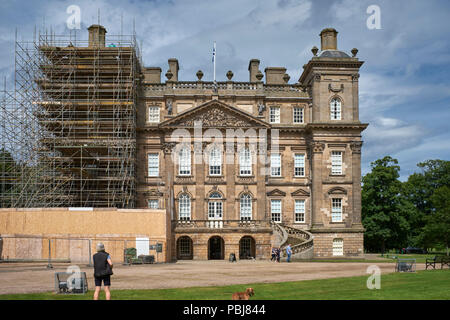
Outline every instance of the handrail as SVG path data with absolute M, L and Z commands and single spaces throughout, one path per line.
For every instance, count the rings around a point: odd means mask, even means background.
M 284 225 L 283 226 L 279 226 L 287 231 L 284 231 L 289 235 L 294 237 L 295 238 L 300 238 L 304 240 L 306 240 L 305 241 L 295 245 L 291 246 L 292 254 L 303 252 L 308 249 L 312 247 L 313 247 L 313 242 L 314 236 L 309 232 L 305 230 L 299 229 L 292 227 Z M 286 257 L 286 253 L 284 249 L 285 249 L 287 245 L 287 241 L 283 243 L 283 245 L 279 247 L 282 249 L 282 255 Z
M 283 227 L 279 224 L 275 222 L 271 221 L 272 228 L 278 232 L 281 236 L 282 239 L 280 243 L 280 248 L 285 245 L 288 239 L 288 234 Z

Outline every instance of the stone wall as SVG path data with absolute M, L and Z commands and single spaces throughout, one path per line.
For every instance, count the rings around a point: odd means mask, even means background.
M 255 249 L 256 259 L 270 259 L 271 253 L 271 242 L 272 232 L 256 233 L 230 232 L 231 233 L 184 233 L 176 234 L 176 240 L 183 236 L 187 236 L 191 238 L 193 243 L 193 260 L 208 260 L 208 245 L 209 239 L 215 236 L 218 236 L 222 238 L 224 243 L 224 260 L 228 259 L 230 254 L 233 253 L 239 258 L 239 243 L 243 236 L 251 236 L 255 241 Z
M 166 262 L 168 255 L 167 220 L 165 210 L 145 209 L 94 209 L 90 211 L 73 211 L 66 208 L 34 208 L 30 209 L 0 209 L 0 234 L 3 238 L 2 259 L 23 259 L 28 260 L 47 259 L 49 255 L 49 238 L 50 242 L 51 258 L 69 260 L 73 262 L 89 262 L 89 245 L 91 254 L 95 253 L 96 242 L 104 242 L 106 250 L 111 254 L 113 261 L 122 262 L 125 248 L 136 247 L 136 238 L 149 238 L 150 244 L 163 243 L 163 252 L 158 254 L 152 249 L 148 253 L 154 255 L 159 262 Z
M 331 232 L 329 233 L 314 233 L 314 258 L 333 257 L 359 257 L 363 256 L 363 232 Z M 343 239 L 343 256 L 333 256 L 333 239 Z

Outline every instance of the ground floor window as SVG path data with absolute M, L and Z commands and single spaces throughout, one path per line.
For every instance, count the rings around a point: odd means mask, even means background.
M 343 256 L 343 239 L 333 239 L 333 246 L 332 248 L 333 252 L 333 256 Z
M 239 243 L 239 259 L 251 259 L 255 258 L 255 241 L 252 237 L 248 236 L 243 236 L 245 237 L 242 237 Z
M 177 242 L 178 254 L 178 259 L 192 259 L 193 257 L 193 249 L 192 240 L 191 238 L 187 236 L 182 236 L 184 237 L 179 238 Z

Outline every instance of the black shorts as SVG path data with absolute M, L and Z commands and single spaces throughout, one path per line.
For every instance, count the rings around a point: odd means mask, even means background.
M 103 281 L 104 286 L 111 286 L 110 275 L 105 275 L 107 276 L 97 277 L 96 276 L 94 277 L 95 281 L 95 286 L 101 286 Z

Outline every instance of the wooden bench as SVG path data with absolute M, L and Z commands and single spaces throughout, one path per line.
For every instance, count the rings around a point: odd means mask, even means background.
M 441 264 L 441 269 L 443 269 L 443 266 L 447 265 L 450 269 L 450 256 L 436 256 L 433 258 L 427 258 L 426 261 L 426 269 L 427 271 L 428 267 L 433 267 L 434 270 L 437 262 Z

